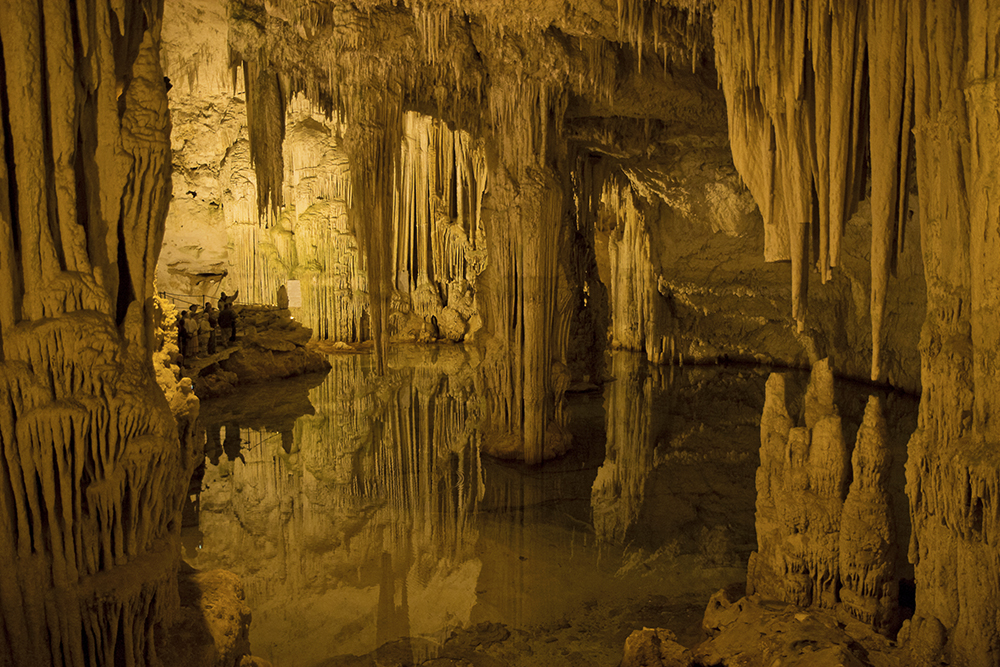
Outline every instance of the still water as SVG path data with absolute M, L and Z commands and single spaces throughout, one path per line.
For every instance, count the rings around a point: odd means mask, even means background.
M 724 587 L 742 588 L 748 554 L 755 548 L 754 483 L 766 370 L 742 367 L 656 368 L 632 352 L 608 355 L 608 383 L 569 395 L 567 410 L 575 445 L 568 455 L 539 467 L 494 460 L 478 452 L 476 376 L 461 347 L 404 348 L 395 350 L 387 377 L 377 378 L 368 355 L 333 355 L 330 374 L 276 383 L 203 404 L 201 422 L 207 431 L 206 464 L 198 493 L 192 494 L 184 536 L 184 558 L 197 569 L 225 568 L 241 576 L 252 615 L 251 651 L 280 667 L 373 664 L 372 651 L 394 652 L 380 664 L 414 664 L 458 651 L 468 664 L 529 665 L 617 665 L 628 633 L 645 626 L 670 628 L 687 645 L 700 640 L 700 618 L 710 594 Z

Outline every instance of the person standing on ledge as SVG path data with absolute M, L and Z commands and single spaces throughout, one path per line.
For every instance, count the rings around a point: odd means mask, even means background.
M 218 323 L 223 332 L 223 340 L 228 340 L 228 344 L 234 343 L 236 339 L 236 314 L 230 301 L 226 301 L 223 306 L 223 302 L 220 298 L 220 306 L 222 309 L 218 316 Z M 230 332 L 228 338 L 225 334 L 227 328 Z M 235 294 L 232 298 L 235 298 Z
M 218 307 L 220 311 L 224 309 L 227 304 L 233 304 L 236 300 L 240 291 L 237 289 L 231 296 L 227 296 L 226 292 L 222 292 L 218 303 Z
M 218 346 L 218 312 L 213 307 L 211 303 L 205 303 L 204 311 L 209 327 L 209 334 L 207 351 L 209 355 L 215 354 Z
M 186 335 L 186 344 L 184 352 L 184 357 L 188 360 L 194 360 L 199 354 L 199 324 L 196 318 L 198 305 L 192 305 L 185 313 L 183 321 Z

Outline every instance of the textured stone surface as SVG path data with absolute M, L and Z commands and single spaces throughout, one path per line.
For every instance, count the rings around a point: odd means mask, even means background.
M 532 462 L 563 449 L 563 367 L 580 379 L 600 371 L 568 348 L 571 340 L 592 351 L 604 334 L 656 361 L 734 357 L 810 366 L 829 355 L 833 371 L 922 390 L 922 414 L 908 457 L 918 624 L 938 628 L 946 659 L 978 666 L 994 662 L 999 612 L 991 600 L 1000 580 L 1000 563 L 991 542 L 997 513 L 998 269 L 996 58 L 1000 10 L 991 3 L 912 0 L 789 2 L 781 8 L 762 0 L 604 3 L 592 0 L 440 3 L 256 1 L 177 0 L 162 31 L 159 0 L 44 2 L 0 5 L 5 77 L 0 253 L 0 334 L 6 414 L 1 431 L 8 462 L 8 559 L 18 565 L 0 581 L 4 628 L 19 662 L 66 636 L 67 660 L 82 660 L 83 618 L 95 613 L 90 655 L 111 656 L 120 634 L 109 607 L 81 607 L 76 583 L 95 573 L 165 554 L 145 590 L 131 593 L 128 618 L 168 619 L 171 577 L 168 526 L 179 496 L 169 482 L 187 463 L 174 445 L 175 428 L 149 374 L 152 281 L 170 190 L 164 72 L 178 98 L 202 87 L 216 97 L 177 114 L 172 215 L 181 231 L 164 262 L 162 291 L 211 295 L 229 276 L 271 297 L 295 267 L 319 319 L 340 338 L 375 338 L 383 360 L 396 290 L 420 293 L 422 269 L 448 267 L 435 283 L 474 282 L 483 366 L 478 384 L 499 441 Z M 105 443 L 86 483 L 56 484 L 81 441 Z M 793 435 L 793 454 L 806 456 L 805 442 L 835 449 L 836 428 L 830 415 Z M 340 141 L 352 173 L 350 195 L 314 169 Z M 408 167 L 398 151 L 410 111 L 446 124 L 418 136 Z M 338 230 L 340 267 L 327 267 L 322 231 Z M 38 571 L 22 572 L 37 545 L 24 543 L 28 528 L 45 536 Z M 46 607 L 27 601 L 41 591 L 60 591 L 59 604 Z M 187 54 L 159 54 L 160 39 L 193 46 Z M 337 289 L 345 309 L 324 315 L 319 309 Z M 119 511 L 126 498 L 149 500 L 137 514 Z M 243 90 L 231 90 L 230 55 L 240 70 Z M 395 226 L 396 195 L 413 206 Z M 121 520 L 123 540 L 104 539 Z M 239 261 L 228 265 L 229 245 L 240 249 Z M 37 469 L 38 485 L 16 481 Z M 289 123 L 287 103 L 304 105 Z M 739 179 L 759 209 L 758 221 Z
M 805 393 L 803 426 L 794 426 L 787 412 L 784 379 L 774 374 L 768 381 L 764 412 L 761 421 L 761 462 L 757 475 L 757 523 L 758 551 L 749 558 L 747 591 L 765 598 L 783 600 L 803 607 L 816 606 L 832 608 L 836 605 L 840 579 L 838 550 L 840 526 L 848 472 L 848 451 L 843 436 L 840 417 L 833 402 L 833 383 L 828 363 L 824 360 L 814 367 Z

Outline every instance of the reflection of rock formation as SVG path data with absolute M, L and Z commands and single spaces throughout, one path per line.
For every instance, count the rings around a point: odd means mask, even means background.
M 270 429 L 241 429 L 242 460 L 221 457 L 219 466 L 208 465 L 201 497 L 203 545 L 194 562 L 199 568 L 220 564 L 241 574 L 254 615 L 252 642 L 256 653 L 281 659 L 283 664 L 302 664 L 347 652 L 366 652 L 400 635 L 436 633 L 467 619 L 474 600 L 478 565 L 472 554 L 477 535 L 471 518 L 478 504 L 481 482 L 472 428 L 476 415 L 469 368 L 447 377 L 431 367 L 396 366 L 388 376 L 376 382 L 367 355 L 333 356 L 333 369 L 323 384 L 309 391 L 316 413 L 295 420 L 291 442 Z
M 651 366 L 644 357 L 634 353 L 614 353 L 612 357 L 611 373 L 614 379 L 605 389 L 605 404 L 607 443 L 607 457 L 594 482 L 592 496 L 594 527 L 599 539 L 619 542 L 625 540 L 629 529 L 638 517 L 644 501 L 647 480 L 654 466 L 654 452 L 663 430 L 663 420 L 667 415 L 665 403 L 670 393 L 669 382 L 659 367 Z

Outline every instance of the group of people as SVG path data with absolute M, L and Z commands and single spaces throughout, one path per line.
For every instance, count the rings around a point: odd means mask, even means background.
M 177 318 L 178 344 L 181 354 L 186 361 L 200 356 L 216 354 L 220 344 L 224 347 L 235 342 L 237 317 L 233 305 L 238 295 L 238 291 L 229 297 L 223 292 L 218 302 L 218 309 L 214 308 L 210 302 L 205 304 L 203 310 L 196 304 L 181 312 Z

